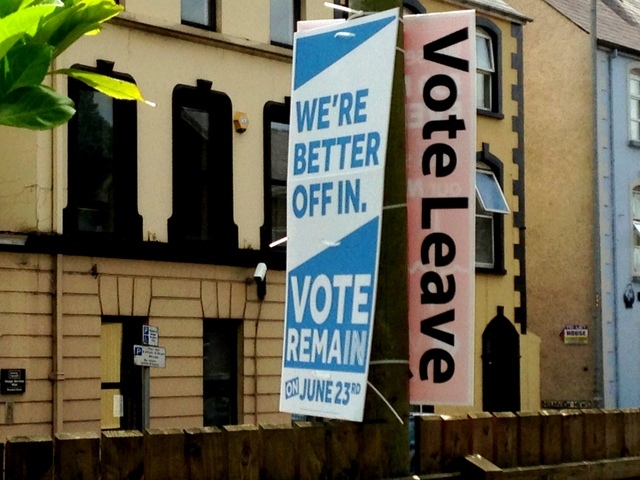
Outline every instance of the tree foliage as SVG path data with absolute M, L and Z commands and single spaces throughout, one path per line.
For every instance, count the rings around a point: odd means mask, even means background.
M 73 69 L 64 69 L 48 72 L 53 60 L 84 35 L 93 35 L 99 32 L 102 23 L 119 14 L 123 8 L 112 0 L 0 0 L 0 125 L 39 130 L 49 129 L 67 122 L 75 112 L 73 101 L 42 83 L 47 74 L 64 74 L 86 83 L 97 90 L 118 99 L 145 101 L 135 84 L 94 73 Z

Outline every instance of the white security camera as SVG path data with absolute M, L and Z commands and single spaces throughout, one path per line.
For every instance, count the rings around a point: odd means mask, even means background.
M 264 282 L 266 277 L 267 269 L 267 267 L 265 263 L 261 262 L 256 267 L 254 274 L 254 278 L 256 282 Z

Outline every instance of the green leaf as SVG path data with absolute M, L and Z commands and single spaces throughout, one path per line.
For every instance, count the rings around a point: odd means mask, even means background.
M 55 74 L 65 74 L 86 84 L 99 91 L 116 99 L 127 100 L 135 100 L 152 105 L 154 104 L 145 100 L 142 95 L 136 84 L 100 74 L 76 69 L 61 69 L 51 72 Z
M 0 58 L 4 57 L 10 48 L 25 35 L 34 35 L 40 21 L 55 10 L 56 6 L 34 6 L 20 10 L 0 19 Z
M 67 2 L 64 8 L 59 12 L 52 16 L 53 17 L 62 13 L 68 8 L 73 11 L 66 16 L 65 20 L 50 36 L 48 41 L 50 45 L 55 46 L 54 57 L 56 57 L 77 40 L 85 34 L 99 28 L 102 23 L 117 15 L 123 10 L 122 6 L 118 5 L 112 0 L 84 0 L 82 1 L 74 0 L 71 2 Z
M 52 60 L 52 54 L 53 48 L 46 45 L 15 45 L 7 54 L 4 60 L 6 65 L 2 76 L 0 74 L 0 99 L 13 90 L 27 86 L 36 86 L 41 84 L 48 70 Z
M 51 38 L 62 26 L 66 22 L 68 17 L 73 14 L 74 10 L 80 9 L 80 5 L 77 4 L 70 7 L 59 8 L 45 19 L 31 41 L 34 43 L 43 44 L 48 44 Z
M 68 122 L 75 112 L 73 102 L 67 97 L 62 95 L 47 87 L 41 85 L 37 86 L 30 86 L 15 90 L 0 101 L 0 124 L 10 126 L 35 130 L 46 130 Z

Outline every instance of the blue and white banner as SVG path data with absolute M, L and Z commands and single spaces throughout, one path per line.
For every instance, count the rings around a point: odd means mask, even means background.
M 331 418 L 361 421 L 363 416 L 375 305 L 385 165 L 394 62 L 398 28 L 398 8 L 358 19 L 309 30 L 301 28 L 294 38 L 294 62 L 292 86 L 287 195 L 287 278 L 285 324 L 280 409 L 285 412 Z

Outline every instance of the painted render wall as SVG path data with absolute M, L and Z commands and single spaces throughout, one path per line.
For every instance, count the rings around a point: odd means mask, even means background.
M 481 151 L 483 143 L 488 143 L 490 153 L 499 158 L 503 162 L 504 171 L 503 188 L 508 205 L 512 213 L 504 217 L 504 263 L 506 274 L 502 275 L 476 273 L 475 328 L 475 373 L 474 404 L 471 408 L 465 407 L 440 407 L 435 411 L 447 413 L 462 413 L 470 411 L 482 411 L 482 334 L 487 325 L 497 314 L 498 306 L 504 306 L 504 315 L 514 323 L 516 308 L 521 307 L 521 295 L 514 287 L 516 277 L 520 275 L 520 262 L 515 258 L 516 246 L 519 242 L 519 231 L 514 222 L 514 216 L 519 210 L 519 198 L 514 189 L 514 182 L 520 180 L 517 166 L 514 162 L 515 151 L 519 146 L 518 132 L 514 130 L 518 124 L 519 112 L 519 104 L 512 96 L 513 89 L 519 82 L 517 66 L 513 64 L 512 56 L 518 54 L 518 40 L 513 34 L 511 22 L 501 18 L 485 15 L 501 29 L 502 51 L 501 61 L 502 83 L 502 105 L 503 119 L 494 118 L 481 115 L 477 115 L 477 140 L 476 151 Z M 539 387 L 540 383 L 539 340 L 529 329 L 528 334 L 520 336 L 521 360 L 520 376 L 521 384 L 521 408 L 529 410 L 540 409 Z M 436 0 L 422 1 L 428 13 L 459 10 L 459 7 Z M 513 28 L 526 31 L 530 26 L 517 25 Z M 520 325 L 514 324 L 515 328 L 520 332 Z
M 640 386 L 637 381 L 640 358 L 640 313 L 638 309 L 637 294 L 640 289 L 639 278 L 633 276 L 633 259 L 635 236 L 632 221 L 631 199 L 634 186 L 640 185 L 640 148 L 629 145 L 628 116 L 628 76 L 630 68 L 640 68 L 640 59 L 615 51 L 601 49 L 598 53 L 599 109 L 599 161 L 600 177 L 601 267 L 604 367 L 603 365 L 605 406 L 624 408 L 640 408 Z M 629 286 L 633 292 L 634 302 L 630 308 L 626 307 L 623 296 Z
M 534 20 L 524 29 L 525 115 L 526 198 L 527 208 L 527 292 L 529 328 L 541 338 L 541 397 L 543 402 L 595 401 L 594 367 L 595 327 L 593 320 L 597 301 L 594 289 L 593 196 L 594 174 L 592 144 L 592 63 L 588 35 L 542 0 L 509 0 L 509 4 Z M 563 344 L 560 335 L 564 325 L 587 325 L 591 338 L 588 346 L 569 346 Z
M 257 300 L 252 270 L 208 265 L 174 264 L 168 269 L 166 263 L 63 256 L 62 316 L 59 320 L 62 330 L 62 363 L 58 371 L 62 376 L 62 431 L 100 431 L 101 357 L 101 315 L 148 316 L 148 324 L 159 328 L 159 345 L 166 348 L 166 368 L 151 368 L 150 428 L 195 427 L 203 425 L 202 339 L 203 321 L 242 320 L 239 362 L 239 423 L 276 423 L 288 420 L 289 415 L 278 412 L 284 305 L 280 299 L 284 297 L 284 272 L 270 272 L 268 293 L 263 303 Z M 5 368 L 26 368 L 26 394 L 0 396 L 0 442 L 13 435 L 51 434 L 53 418 L 53 384 L 50 378 L 52 369 L 54 296 L 53 292 L 56 262 L 48 255 L 1 253 L 0 262 L 0 367 Z

